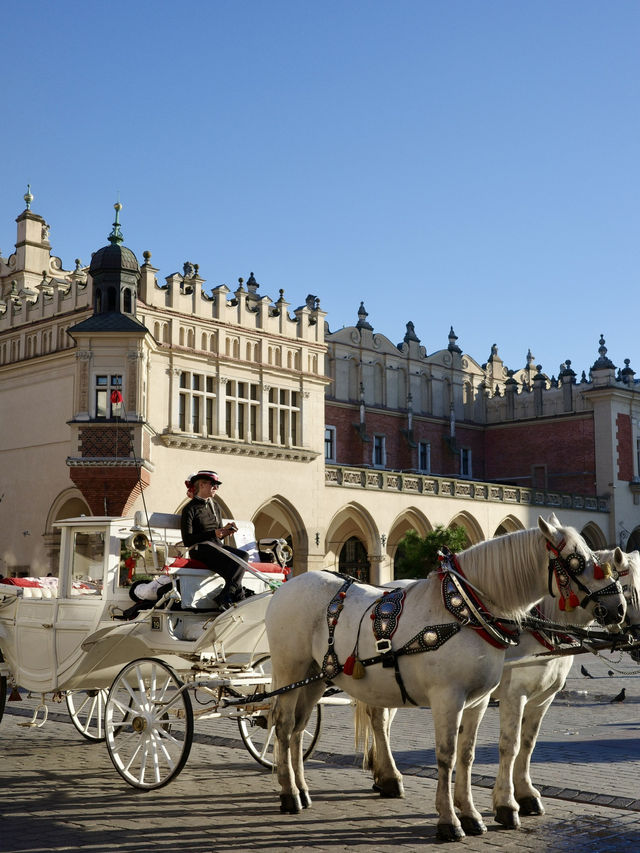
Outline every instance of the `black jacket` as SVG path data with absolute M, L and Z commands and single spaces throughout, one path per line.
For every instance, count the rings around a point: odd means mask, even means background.
M 201 542 L 217 539 L 214 531 L 222 527 L 221 511 L 215 502 L 195 497 L 183 509 L 181 517 L 181 528 L 182 540 L 185 546 L 191 547 Z

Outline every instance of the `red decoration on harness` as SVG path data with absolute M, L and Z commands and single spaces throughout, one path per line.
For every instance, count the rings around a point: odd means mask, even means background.
M 22 698 L 17 687 L 15 685 L 12 689 L 10 694 L 7 700 L 11 702 L 18 701 L 22 701 Z
M 604 571 L 600 565 L 596 563 L 594 567 L 594 578 L 597 580 L 603 580 L 605 576 Z
M 350 676 L 353 674 L 356 659 L 354 654 L 351 654 L 346 660 L 343 667 L 343 671 L 345 675 Z
M 339 591 L 339 596 L 342 600 L 343 599 L 346 597 L 346 592 L 342 591 L 340 593 Z
M 579 606 L 579 600 L 575 592 L 571 591 L 569 598 L 569 604 L 573 610 Z
M 566 605 L 564 597 L 560 596 L 558 603 L 559 609 L 564 612 L 565 610 Z

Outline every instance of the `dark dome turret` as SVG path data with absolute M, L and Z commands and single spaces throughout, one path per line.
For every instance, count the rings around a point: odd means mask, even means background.
M 103 247 L 93 254 L 89 269 L 93 281 L 94 295 L 94 315 L 116 312 L 135 318 L 136 308 L 137 289 L 140 276 L 140 268 L 135 254 L 123 244 L 119 215 L 122 206 L 119 202 L 114 205 L 116 213 L 112 231 L 109 237 L 109 245 Z

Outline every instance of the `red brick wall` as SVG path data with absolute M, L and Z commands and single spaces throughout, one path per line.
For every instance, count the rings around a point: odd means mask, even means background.
M 80 490 L 94 515 L 99 516 L 107 515 L 114 516 L 125 515 L 143 489 L 149 485 L 150 479 L 149 473 L 146 469 L 137 467 L 97 467 L 71 467 L 70 472 L 71 479 Z
M 525 486 L 532 485 L 531 475 L 533 466 L 546 465 L 548 477 L 548 490 L 595 496 L 595 441 L 593 416 L 589 413 L 581 418 L 556 418 L 548 421 L 540 420 L 487 428 L 485 440 L 485 474 L 487 479 L 510 482 Z
M 629 415 L 618 413 L 616 421 L 617 433 L 618 479 L 628 481 L 632 480 L 634 475 L 633 464 L 632 431 L 631 419 Z

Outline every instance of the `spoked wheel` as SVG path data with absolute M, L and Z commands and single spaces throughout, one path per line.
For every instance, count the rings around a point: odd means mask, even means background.
M 238 723 L 241 739 L 250 755 L 262 766 L 272 769 L 275 765 L 274 757 L 275 735 L 275 728 L 268 725 L 268 711 L 259 712 L 238 718 Z M 321 705 L 317 704 L 312 712 L 303 733 L 303 755 L 305 760 L 311 756 L 314 750 L 321 731 L 322 717 Z M 253 667 L 266 675 L 270 672 L 270 657 L 265 657 Z M 265 692 L 269 691 L 269 687 L 265 686 Z
M 163 661 L 155 659 L 140 659 L 125 666 L 116 678 L 109 692 L 105 713 L 105 729 L 107 748 L 114 765 L 122 777 L 132 786 L 144 790 L 156 789 L 165 785 L 181 771 L 187 760 L 193 740 L 193 714 L 190 696 L 183 683 Z
M 65 698 L 69 714 L 75 727 L 83 737 L 90 741 L 97 742 L 105 740 L 104 723 L 104 712 L 108 694 L 106 689 L 68 691 Z

